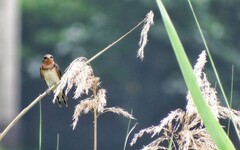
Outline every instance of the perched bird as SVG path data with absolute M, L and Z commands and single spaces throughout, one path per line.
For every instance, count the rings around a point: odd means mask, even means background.
M 59 67 L 58 64 L 55 63 L 54 60 L 53 56 L 50 54 L 45 54 L 42 60 L 42 64 L 40 66 L 40 75 L 43 80 L 44 80 L 48 87 L 50 87 L 57 83 L 61 78 L 61 72 Z M 67 108 L 68 104 L 67 103 L 67 98 L 64 93 L 63 90 L 57 97 L 57 102 L 58 100 L 59 107 L 61 107 L 61 103 L 63 102 Z M 53 93 L 55 90 L 56 89 L 53 89 Z

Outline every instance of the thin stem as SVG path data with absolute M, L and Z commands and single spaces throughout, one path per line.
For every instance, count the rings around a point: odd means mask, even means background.
M 94 150 L 97 150 L 97 108 L 95 105 L 94 110 Z M 100 78 L 96 77 L 95 77 L 93 89 L 94 101 L 95 99 L 96 103 L 98 103 L 97 94 L 97 89 L 98 83 Z
M 129 31 L 122 36 L 118 39 L 109 45 L 105 48 L 103 49 L 87 61 L 86 64 L 90 63 L 92 61 L 98 57 L 110 48 L 121 40 L 129 34 L 144 22 L 146 18 L 145 18 Z
M 57 141 L 56 150 L 59 150 L 59 132 L 57 135 Z
M 97 150 L 97 111 L 95 107 L 94 112 L 94 150 Z
M 18 114 L 12 121 L 4 130 L 0 135 L 0 142 L 9 131 L 23 116 L 35 105 L 40 101 L 42 100 L 42 98 L 46 96 L 51 90 L 55 88 L 56 85 L 54 85 L 43 93 L 41 94 L 31 103 Z
M 127 134 L 125 140 L 124 146 L 123 150 L 127 149 L 126 148 L 127 142 L 130 135 L 137 125 L 139 123 L 135 123 L 135 124 L 130 130 Z
M 202 31 L 199 23 L 196 16 L 192 6 L 190 0 L 188 0 L 189 4 L 190 7 L 193 14 L 193 16 L 195 20 L 200 33 L 201 39 L 202 37 L 203 42 L 208 54 L 209 59 L 213 68 L 213 70 L 215 74 L 220 87 L 222 93 L 226 103 L 226 104 L 229 109 L 229 104 L 227 98 L 227 97 L 224 90 L 220 79 L 217 71 L 213 60 L 211 56 L 211 54 L 206 41 Z
M 39 101 L 39 150 L 43 149 L 42 148 L 42 112 L 41 101 Z
M 168 150 L 172 150 L 172 148 L 173 138 L 174 134 L 172 134 L 170 141 L 168 145 Z
M 231 88 L 230 99 L 230 103 L 229 101 L 230 109 L 232 107 L 232 103 L 233 93 L 233 89 L 234 75 L 234 67 L 232 64 L 232 70 L 231 83 Z M 227 133 L 229 137 L 230 127 L 230 117 L 228 120 L 228 124 Z

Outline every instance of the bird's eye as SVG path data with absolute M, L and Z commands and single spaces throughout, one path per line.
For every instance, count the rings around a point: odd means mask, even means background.
M 50 56 L 50 58 L 53 58 L 53 56 Z
M 47 59 L 47 57 L 44 57 L 44 59 Z

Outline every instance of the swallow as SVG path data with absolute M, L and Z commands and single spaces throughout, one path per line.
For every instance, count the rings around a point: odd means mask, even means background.
M 58 83 L 61 79 L 61 77 L 62 75 L 59 67 L 58 64 L 55 63 L 54 60 L 53 56 L 50 54 L 45 54 L 42 60 L 42 64 L 40 66 L 40 75 L 41 77 L 45 82 L 49 88 L 54 85 Z M 60 108 L 63 101 L 66 107 L 68 106 L 67 102 L 67 98 L 64 93 L 63 91 L 57 96 L 57 100 Z M 55 92 L 55 89 L 52 89 L 53 93 Z

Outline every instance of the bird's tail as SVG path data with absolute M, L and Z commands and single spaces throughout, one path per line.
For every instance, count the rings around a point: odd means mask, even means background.
M 60 108 L 62 105 L 61 106 L 62 102 L 64 103 L 67 108 L 68 106 L 67 99 L 68 99 L 66 95 L 65 95 L 63 91 L 57 96 L 57 100 Z

